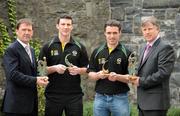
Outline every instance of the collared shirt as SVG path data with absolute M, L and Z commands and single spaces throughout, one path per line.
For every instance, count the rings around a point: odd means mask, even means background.
M 27 47 L 25 46 L 30 46 L 28 42 L 28 44 L 23 43 L 20 39 L 17 39 L 18 42 L 25 48 Z
M 109 51 L 107 46 L 106 44 L 103 48 L 101 47 L 97 47 L 99 48 L 95 49 L 91 56 L 88 71 L 91 72 L 97 72 L 101 70 L 102 70 L 102 64 L 106 62 L 105 66 L 104 64 L 105 69 L 108 69 L 110 73 L 111 72 L 114 72 L 120 74 L 128 74 L 128 56 L 130 55 L 130 51 L 126 48 L 125 47 L 126 52 L 127 53 L 123 52 L 123 48 L 122 44 L 119 43 L 117 47 L 109 53 Z M 121 93 L 126 92 L 130 89 L 126 83 L 124 83 L 117 81 L 113 82 L 108 80 L 109 79 L 100 79 L 96 82 L 96 86 L 95 88 L 96 92 L 103 94 L 107 94 L 109 95 Z M 98 50 L 101 49 L 101 51 Z
M 84 46 L 80 43 L 76 41 L 71 37 L 69 42 L 65 45 L 64 50 L 62 49 L 61 44 L 62 44 L 60 41 L 58 36 L 55 36 L 49 43 L 45 44 L 41 50 L 39 58 L 41 60 L 44 58 L 42 57 L 46 57 L 48 67 L 49 66 L 60 64 L 62 64 L 66 66 L 68 66 L 65 61 L 65 58 L 67 58 L 69 62 L 78 67 L 87 67 L 88 63 L 88 57 L 87 52 Z M 81 94 L 82 94 L 82 90 L 80 84 L 81 80 L 80 79 L 80 75 L 70 75 L 67 69 L 64 74 L 53 73 L 49 75 L 48 74 L 49 80 L 50 82 L 46 88 L 46 94 L 50 97 L 56 100 L 57 101 L 62 101 L 58 96 L 62 95 Z M 68 54 L 68 58 L 67 56 Z
M 32 55 L 29 43 L 27 44 L 24 43 L 19 39 L 16 40 L 23 46 L 29 57 L 31 61 L 32 62 L 33 62 Z

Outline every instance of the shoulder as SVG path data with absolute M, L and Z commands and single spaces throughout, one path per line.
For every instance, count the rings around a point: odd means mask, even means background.
M 54 45 L 55 41 L 56 42 L 58 38 L 58 36 L 54 36 L 50 37 L 49 41 L 48 41 L 45 43 L 44 43 L 42 48 L 45 49 L 47 49 Z
M 106 46 L 106 43 L 102 43 L 102 44 L 95 48 L 92 54 L 92 56 L 96 57 L 99 53 L 103 51 Z
M 17 41 L 15 41 L 9 45 L 6 50 L 10 50 L 17 51 L 18 47 L 20 47 L 21 46 L 19 42 Z
M 124 54 L 127 58 L 131 53 L 131 51 L 129 49 L 126 45 L 121 43 L 120 45 L 119 43 L 119 46 L 121 50 Z
M 159 45 L 158 45 L 160 49 L 161 50 L 166 48 L 170 49 L 174 49 L 173 48 L 169 43 L 170 42 L 165 41 L 162 39 L 159 40 Z
M 84 44 L 79 41 L 83 39 L 82 38 L 73 36 L 72 38 L 73 42 L 76 46 L 82 50 L 85 50 L 86 49 Z

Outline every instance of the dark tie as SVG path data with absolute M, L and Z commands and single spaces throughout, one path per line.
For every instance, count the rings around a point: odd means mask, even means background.
M 143 57 L 143 63 L 145 59 L 150 50 L 151 46 L 150 44 L 147 44 L 145 50 Z

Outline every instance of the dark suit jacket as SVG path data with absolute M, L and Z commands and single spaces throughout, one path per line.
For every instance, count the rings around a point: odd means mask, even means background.
M 142 62 L 144 49 L 142 51 L 140 55 L 140 60 L 141 60 L 138 67 L 138 74 L 137 74 L 140 78 L 139 83 L 141 84 L 140 85 L 137 90 L 137 101 L 140 108 L 144 110 L 167 110 L 170 106 L 170 104 L 169 79 L 174 66 L 175 59 L 175 55 L 172 47 L 164 42 L 159 38 L 153 45 L 146 58 L 144 61 L 145 62 Z
M 16 40 L 15 42 L 10 45 L 7 49 L 3 58 L 3 65 L 5 70 L 6 78 L 6 83 L 5 94 L 3 99 L 2 110 L 3 112 L 12 113 L 31 113 L 35 105 L 36 107 L 37 105 L 37 97 L 36 80 L 35 75 L 36 77 L 36 67 L 34 54 L 34 50 L 31 48 L 33 63 L 31 63 L 30 59 L 23 46 Z

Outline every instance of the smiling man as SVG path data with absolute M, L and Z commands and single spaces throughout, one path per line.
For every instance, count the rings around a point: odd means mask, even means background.
M 3 99 L 2 110 L 5 114 L 5 116 L 37 116 L 38 114 L 37 89 L 37 85 L 39 85 L 44 86 L 48 84 L 48 77 L 37 77 L 36 65 L 36 61 L 35 57 L 34 50 L 29 44 L 30 40 L 32 39 L 33 33 L 33 24 L 31 20 L 26 18 L 25 18 L 18 20 L 16 27 L 16 33 L 17 39 L 7 48 L 3 57 L 3 64 L 6 76 L 6 83 L 5 94 Z
M 63 111 L 65 111 L 65 115 L 68 116 L 83 116 L 83 110 L 82 97 L 83 95 L 80 83 L 81 82 L 80 75 L 86 73 L 86 68 L 88 64 L 88 58 L 87 53 L 85 47 L 71 36 L 71 34 L 73 27 L 73 22 L 72 17 L 66 14 L 59 17 L 57 22 L 56 27 L 58 31 L 58 36 L 53 37 L 52 40 L 44 45 L 40 53 L 39 59 L 43 59 L 43 57 L 46 57 L 47 63 L 47 68 L 49 80 L 50 83 L 48 85 L 45 92 L 46 100 L 45 116 L 62 116 Z
M 146 45 L 142 48 L 140 55 L 140 60 L 137 71 L 137 76 L 134 78 L 138 78 L 133 82 L 137 87 L 137 101 L 139 112 L 139 116 L 166 116 L 167 114 L 168 109 L 170 106 L 170 100 L 169 83 L 169 79 L 173 70 L 175 60 L 175 56 L 173 48 L 170 45 L 163 41 L 163 38 L 159 36 L 160 28 L 160 27 L 157 20 L 154 16 L 147 16 L 149 17 L 144 17 L 142 18 L 141 29 L 143 35 L 146 41 Z
M 96 92 L 94 104 L 94 116 L 128 116 L 130 115 L 129 110 L 128 94 L 129 88 L 127 83 L 129 82 L 128 75 L 124 75 L 129 73 L 128 72 L 128 56 L 130 55 L 130 51 L 123 45 L 120 42 L 121 30 L 121 26 L 119 21 L 115 20 L 111 20 L 107 21 L 104 27 L 104 34 L 106 39 L 106 43 L 95 49 L 92 54 L 90 60 L 90 62 L 88 70 L 89 74 L 88 73 L 89 79 L 94 80 L 96 81 L 96 85 L 95 90 Z M 124 76 L 120 75 L 123 74 Z

